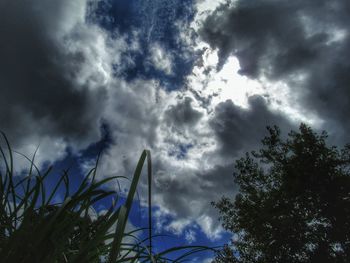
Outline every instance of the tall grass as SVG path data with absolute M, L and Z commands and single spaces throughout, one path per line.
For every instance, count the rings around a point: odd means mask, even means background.
M 15 176 L 13 151 L 5 134 L 1 133 L 4 144 L 0 148 L 0 262 L 22 263 L 37 262 L 72 262 L 76 263 L 89 262 L 181 262 L 193 254 L 208 249 L 201 246 L 181 246 L 168 249 L 157 254 L 153 253 L 152 242 L 153 237 L 152 232 L 151 198 L 152 166 L 150 151 L 144 150 L 137 164 L 126 199 L 125 204 L 117 205 L 119 196 L 117 192 L 109 189 L 106 184 L 124 177 L 118 176 L 97 180 L 96 175 L 98 159 L 95 166 L 88 173 L 74 192 L 70 192 L 71 186 L 70 173 L 64 170 L 51 191 L 47 190 L 45 185 L 52 170 L 52 166 L 42 172 L 35 164 L 35 153 L 31 159 L 24 156 L 28 161 L 29 169 L 25 176 Z M 148 229 L 148 238 L 140 241 L 137 237 L 137 232 L 143 229 L 126 232 L 126 225 L 134 199 L 137 187 L 144 164 L 147 159 L 148 191 L 148 210 L 149 214 Z M 90 214 L 97 202 L 111 197 L 115 199 L 106 213 L 99 215 L 96 219 L 92 219 Z M 169 259 L 168 254 L 179 250 L 184 252 L 176 259 Z M 54 201 L 63 187 L 63 202 L 54 203 Z M 126 237 L 131 237 L 133 241 L 126 242 Z

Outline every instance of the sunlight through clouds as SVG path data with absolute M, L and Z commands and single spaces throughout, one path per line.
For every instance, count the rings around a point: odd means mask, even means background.
M 221 102 L 228 100 L 232 100 L 235 104 L 245 108 L 249 107 L 247 101 L 248 97 L 259 94 L 262 95 L 264 91 L 259 83 L 239 74 L 240 67 L 237 58 L 233 57 L 230 57 L 221 69 L 217 72 L 216 68 L 218 61 L 217 51 L 213 51 L 208 47 L 202 56 L 202 63 L 194 67 L 193 73 L 189 78 L 192 88 L 202 95 L 204 98 L 212 97 L 211 106 L 213 108 Z
M 41 142 L 38 157 L 39 164 L 62 159 L 69 151 L 76 155 L 101 139 L 100 125 L 107 125 L 110 138 L 99 167 L 100 177 L 115 175 L 132 176 L 136 160 L 144 148 L 150 149 L 154 160 L 155 182 L 154 204 L 158 209 L 158 227 L 180 234 L 187 233 L 188 241 L 196 238 L 189 226 L 194 223 L 210 240 L 218 239 L 223 230 L 215 221 L 218 215 L 209 204 L 223 194 L 236 191 L 232 183 L 233 162 L 235 158 L 257 146 L 264 134 L 266 125 L 277 125 L 289 130 L 302 121 L 321 129 L 326 124 L 337 129 L 333 122 L 348 118 L 348 79 L 347 56 L 339 56 L 349 48 L 343 43 L 349 38 L 348 31 L 340 21 L 335 28 L 331 22 L 325 28 L 318 26 L 318 13 L 313 17 L 301 15 L 300 24 L 295 24 L 294 16 L 288 17 L 290 24 L 301 29 L 295 32 L 303 46 L 290 46 L 292 33 L 283 31 L 282 25 L 271 23 L 262 31 L 256 22 L 241 32 L 244 23 L 237 29 L 232 26 L 232 21 L 239 23 L 241 19 L 235 20 L 234 1 L 226 5 L 227 1 L 198 0 L 192 3 L 179 1 L 157 1 L 121 2 L 99 1 L 87 6 L 87 0 L 55 2 L 35 0 L 31 9 L 27 2 L 11 4 L 9 13 L 1 9 L 3 24 L 12 25 L 12 17 L 23 17 L 34 24 L 16 24 L 16 28 L 9 30 L 4 38 L 7 49 L 1 49 L 0 53 L 8 63 L 3 63 L 0 82 L 4 96 L 0 97 L 0 105 L 14 105 L 0 110 L 0 120 L 6 120 L 3 128 L 22 140 L 19 149 L 27 153 L 34 150 L 36 145 Z M 147 181 L 141 178 L 141 196 L 147 189 Z M 81 160 L 82 170 L 88 169 L 88 160 Z M 331 81 L 322 81 L 329 72 L 333 73 Z M 288 6 L 281 9 L 287 17 L 289 13 Z M 260 9 L 248 9 L 255 15 Z M 33 40 L 28 45 L 27 36 Z M 342 68 L 341 72 L 333 72 L 338 68 Z M 236 52 L 240 49 L 250 52 Z M 43 25 L 39 31 L 37 25 Z M 344 59 L 337 63 L 339 57 Z

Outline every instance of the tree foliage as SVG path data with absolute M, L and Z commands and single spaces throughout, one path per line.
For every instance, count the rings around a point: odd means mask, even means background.
M 299 130 L 290 132 L 285 140 L 281 138 L 280 131 L 277 127 L 268 127 L 269 135 L 262 140 L 263 146 L 259 151 L 250 153 L 236 162 L 235 182 L 239 185 L 239 192 L 233 200 L 225 197 L 213 205 L 219 210 L 224 228 L 235 234 L 231 244 L 219 252 L 214 262 L 261 263 L 286 262 L 290 263 L 313 262 L 317 263 L 324 262 L 341 263 L 350 262 L 350 144 L 339 150 L 334 146 L 326 145 L 327 133 L 317 134 L 308 126 L 301 124 Z

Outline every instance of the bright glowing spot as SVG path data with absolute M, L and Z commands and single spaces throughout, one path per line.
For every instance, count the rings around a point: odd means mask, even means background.
M 190 79 L 191 85 L 196 91 L 199 94 L 206 98 L 211 97 L 211 106 L 214 107 L 221 102 L 228 100 L 232 100 L 237 105 L 246 108 L 248 107 L 248 97 L 257 94 L 262 94 L 264 91 L 260 83 L 238 74 L 240 68 L 238 59 L 235 57 L 230 57 L 220 71 L 215 70 L 218 62 L 218 56 L 217 51 L 207 48 L 202 57 L 202 63 L 194 68 L 193 73 Z
M 194 67 L 192 76 L 189 78 L 189 82 L 196 95 L 202 97 L 203 100 L 210 98 L 210 104 L 205 106 L 212 110 L 221 102 L 232 99 L 233 103 L 243 108 L 249 108 L 248 97 L 255 95 L 268 96 L 268 105 L 271 110 L 279 112 L 287 116 L 294 122 L 304 122 L 316 127 L 322 124 L 322 120 L 315 115 L 305 111 L 301 106 L 296 96 L 292 91 L 289 85 L 292 84 L 285 82 L 272 82 L 267 78 L 263 76 L 258 80 L 252 80 L 245 76 L 238 74 L 240 67 L 238 59 L 233 56 L 229 57 L 220 71 L 215 70 L 218 62 L 218 55 L 216 50 L 211 50 L 208 46 L 202 56 L 202 62 Z M 303 84 L 308 76 L 302 73 L 298 73 L 290 77 L 293 81 L 292 85 L 294 88 Z
M 252 95 L 261 93 L 262 90 L 258 83 L 249 79 L 248 78 L 237 73 L 240 68 L 238 60 L 234 57 L 230 57 L 226 63 L 220 71 L 215 74 L 213 78 L 209 83 L 207 89 L 212 92 L 217 94 L 212 101 L 216 104 L 220 102 L 228 100 L 232 100 L 236 105 L 243 107 L 248 107 L 247 98 Z

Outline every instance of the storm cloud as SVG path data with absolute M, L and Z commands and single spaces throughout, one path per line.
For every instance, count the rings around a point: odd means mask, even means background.
M 230 56 L 236 56 L 239 60 L 241 69 L 239 73 L 253 79 L 259 80 L 266 79 L 271 82 L 283 82 L 289 87 L 298 104 L 307 111 L 315 113 L 323 121 L 323 127 L 346 140 L 350 139 L 344 132 L 349 129 L 348 116 L 350 109 L 350 79 L 348 75 L 350 64 L 348 58 L 350 54 L 350 40 L 349 35 L 350 15 L 350 2 L 345 0 L 331 1 L 277 1 L 265 0 L 263 1 L 232 1 L 219 7 L 205 20 L 200 31 L 201 36 L 213 49 L 218 49 L 219 58 L 218 69 L 222 66 Z M 265 83 L 267 91 L 270 84 Z
M 0 122 L 3 130 L 18 142 L 30 135 L 56 137 L 63 138 L 74 144 L 85 143 L 98 140 L 99 136 L 100 119 L 106 97 L 106 87 L 102 87 L 105 80 L 104 71 L 109 69 L 98 68 L 96 59 L 101 55 L 101 49 L 107 49 L 103 42 L 107 36 L 98 28 L 84 23 L 85 15 L 85 1 L 26 1 L 22 2 L 12 1 L 0 1 L 0 33 L 1 37 L 0 50 L 0 56 L 2 60 L 0 64 L 0 84 L 1 88 L 0 105 Z M 96 38 L 96 34 L 100 38 L 101 44 Z
M 203 115 L 204 114 L 194 109 L 193 108 L 191 104 L 193 100 L 189 97 L 185 97 L 183 101 L 174 106 L 170 106 L 165 113 L 167 116 L 166 120 L 167 118 L 168 123 L 175 126 L 192 125 L 196 124 Z
M 235 104 L 230 100 L 221 103 L 216 106 L 214 116 L 210 121 L 210 125 L 214 132 L 218 142 L 221 156 L 227 156 L 231 158 L 236 157 L 248 151 L 258 148 L 261 140 L 266 132 L 266 127 L 278 124 L 283 131 L 289 131 L 293 126 L 291 122 L 284 116 L 269 109 L 266 100 L 259 96 L 253 96 L 248 98 L 249 108 L 247 109 L 243 109 Z
M 160 210 L 159 219 L 170 214 L 174 219 L 161 226 L 179 233 L 194 222 L 209 238 L 218 238 L 222 230 L 216 222 L 217 214 L 210 202 L 218 199 L 222 194 L 234 195 L 237 190 L 233 183 L 234 160 L 247 151 L 258 148 L 268 125 L 276 124 L 286 131 L 296 126 L 288 114 L 273 109 L 269 96 L 246 93 L 244 89 L 253 85 L 224 65 L 232 55 L 240 61 L 240 74 L 259 80 L 263 75 L 270 80 L 281 80 L 289 84 L 294 82 L 293 75 L 302 73 L 306 76 L 295 90 L 300 102 L 324 117 L 337 122 L 346 117 L 348 110 L 347 72 L 349 64 L 343 52 L 350 52 L 347 35 L 342 33 L 347 19 L 344 5 L 331 7 L 342 12 L 338 16 L 332 13 L 322 17 L 330 4 L 323 2 L 314 7 L 301 1 L 291 3 L 271 1 L 238 2 L 234 5 L 222 5 L 208 16 L 199 32 L 187 27 L 194 16 L 191 5 L 178 7 L 175 1 L 154 1 L 145 10 L 153 9 L 157 19 L 145 15 L 143 24 L 128 24 L 130 13 L 119 9 L 118 17 L 113 19 L 112 1 L 91 2 L 84 0 L 34 0 L 30 1 L 1 1 L 0 6 L 0 129 L 5 131 L 18 148 L 33 151 L 40 141 L 40 161 L 54 161 L 65 156 L 68 147 L 77 153 L 100 139 L 100 126 L 105 123 L 111 139 L 99 165 L 99 177 L 114 175 L 131 176 L 139 154 L 146 148 L 152 151 L 155 176 L 154 203 Z M 225 70 L 218 75 L 208 56 L 216 49 L 220 59 L 216 71 Z M 210 46 L 206 48 L 191 49 L 198 43 L 197 32 Z M 141 197 L 147 183 L 142 176 L 140 188 Z M 82 157 L 82 166 L 87 167 L 91 159 Z M 322 25 L 318 27 L 315 21 L 322 18 Z M 340 33 L 334 34 L 333 27 L 338 27 Z M 158 15 L 166 9 L 167 16 Z M 246 108 L 240 105 L 247 100 Z M 100 3 L 104 7 L 97 12 Z

